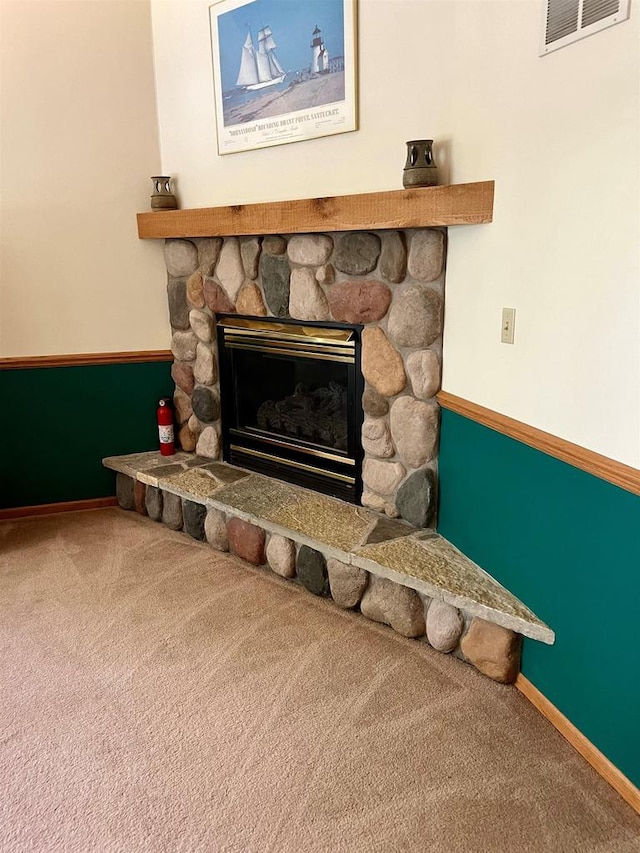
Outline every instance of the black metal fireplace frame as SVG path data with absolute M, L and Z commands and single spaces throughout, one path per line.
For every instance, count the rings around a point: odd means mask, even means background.
M 362 468 L 363 454 L 361 432 L 363 419 L 362 398 L 364 383 L 361 367 L 361 335 L 363 326 L 332 322 L 322 322 L 231 314 L 217 314 L 217 332 L 220 373 L 222 441 L 224 461 L 359 504 L 362 491 Z M 337 353 L 353 352 L 350 359 L 334 357 L 346 364 L 348 385 L 347 428 L 347 452 L 328 452 L 305 441 L 286 438 L 281 441 L 248 434 L 236 427 L 234 407 L 228 401 L 236 395 L 233 380 L 234 348 L 251 349 L 257 352 L 265 352 L 258 343 L 252 346 L 253 335 L 248 326 L 259 329 L 254 335 L 267 334 L 273 347 L 273 338 L 282 333 L 285 340 L 292 340 L 293 329 L 340 330 L 351 333 L 349 343 L 335 343 Z M 296 352 L 288 352 L 289 347 L 302 347 L 305 338 L 300 338 L 301 343 L 281 344 L 282 350 L 275 350 L 281 358 L 294 360 Z M 322 347 L 316 344 L 319 350 L 330 350 L 332 346 Z M 246 330 L 241 327 L 244 322 L 248 325 Z M 310 341 L 316 340 L 313 336 L 309 336 Z M 263 327 L 273 329 L 272 333 Z

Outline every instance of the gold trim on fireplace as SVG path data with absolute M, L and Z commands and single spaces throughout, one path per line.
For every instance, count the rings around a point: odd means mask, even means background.
M 331 353 L 325 353 L 314 351 L 302 351 L 287 349 L 274 345 L 270 346 L 248 345 L 228 342 L 227 348 L 232 349 L 238 349 L 275 354 L 295 356 L 301 358 L 306 358 L 320 360 L 325 360 L 346 363 L 354 363 L 354 355 L 348 356 L 335 355 Z
M 263 433 L 265 432 L 256 428 L 249 430 L 243 430 L 235 428 L 231 428 L 229 432 L 235 435 L 248 437 L 254 439 L 258 439 L 266 443 L 307 454 L 316 457 L 339 462 L 346 465 L 355 466 L 355 460 L 350 457 L 319 450 L 313 447 L 306 447 L 296 443 L 270 437 Z
M 326 327 L 316 327 L 293 324 L 287 324 L 244 319 L 235 317 L 228 317 L 218 323 L 224 330 L 229 329 L 236 334 L 243 334 L 258 335 L 265 338 L 281 338 L 295 340 L 302 339 L 312 343 L 345 344 L 353 340 L 354 331 L 347 329 L 337 329 Z
M 334 344 L 318 344 L 314 343 L 285 340 L 271 339 L 246 335 L 237 335 L 234 333 L 225 333 L 224 340 L 226 345 L 230 346 L 234 343 L 239 343 L 243 345 L 252 344 L 257 347 L 262 347 L 285 346 L 292 349 L 314 352 L 323 352 L 354 356 L 354 345 L 349 343 L 336 345 Z
M 314 466 L 301 463 L 286 459 L 259 451 L 235 445 L 231 445 L 231 449 L 240 453 L 244 453 L 275 462 L 315 473 L 348 483 L 355 484 L 355 478 L 347 475 L 341 474 Z

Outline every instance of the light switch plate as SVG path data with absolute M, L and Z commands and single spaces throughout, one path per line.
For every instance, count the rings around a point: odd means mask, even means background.
M 515 322 L 515 308 L 511 308 L 503 307 L 502 312 L 501 343 L 514 344 Z

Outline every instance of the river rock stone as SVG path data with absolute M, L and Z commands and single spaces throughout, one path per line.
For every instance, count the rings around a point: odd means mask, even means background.
M 176 385 L 189 396 L 192 392 L 195 384 L 194 377 L 194 372 L 191 365 L 179 362 L 173 362 L 171 369 L 171 375 Z
M 394 494 L 396 489 L 402 480 L 406 473 L 404 466 L 399 462 L 388 462 L 370 458 L 366 458 L 363 465 L 363 481 L 370 490 L 380 495 L 389 495 Z
M 197 386 L 194 390 L 191 399 L 192 410 L 196 417 L 203 423 L 208 424 L 212 423 L 218 419 L 220 415 L 220 407 L 219 400 L 210 389 L 202 386 Z
M 191 275 L 187 281 L 186 286 L 187 299 L 195 308 L 204 308 L 205 304 L 204 293 L 204 280 L 201 272 L 197 271 Z
M 288 256 L 292 263 L 307 266 L 318 266 L 327 262 L 331 255 L 333 248 L 333 241 L 330 236 L 321 234 L 301 234 L 290 237 L 287 249 Z
M 264 250 L 260 260 L 260 276 L 267 304 L 272 314 L 277 317 L 286 317 L 288 312 L 290 289 L 290 268 L 287 258 L 277 255 L 268 254 Z M 265 248 L 266 237 L 262 244 Z
M 258 265 L 260 254 L 260 238 L 256 236 L 244 237 L 240 239 L 240 249 L 243 266 L 246 277 L 253 280 L 257 278 L 258 272 Z
M 296 568 L 298 577 L 301 583 L 312 593 L 319 596 L 329 596 L 329 585 L 326 561 L 324 557 L 320 552 L 305 545 L 302 545 L 298 553 Z
M 199 436 L 203 429 L 203 425 L 202 425 L 194 414 L 192 414 L 187 423 L 189 428 L 196 438 Z
M 430 604 L 426 612 L 426 630 L 427 640 L 433 648 L 444 653 L 450 653 L 456 648 L 464 627 L 464 618 L 458 609 L 447 603 L 434 599 Z
M 168 274 L 175 277 L 183 277 L 190 276 L 198 268 L 198 251 L 193 243 L 189 241 L 181 239 L 171 239 L 165 241 L 164 251 L 165 263 Z
M 267 312 L 264 303 L 259 287 L 254 282 L 246 282 L 239 291 L 236 304 L 236 309 L 239 314 L 255 316 L 266 316 Z
M 204 527 L 207 510 L 205 505 L 184 499 L 183 502 L 183 523 L 185 532 L 195 539 L 201 541 L 205 541 L 205 531 Z
M 340 237 L 333 260 L 335 267 L 339 270 L 350 275 L 362 275 L 371 272 L 376 266 L 380 252 L 381 244 L 380 239 L 376 234 L 365 232 L 350 232 Z
M 191 429 L 188 423 L 185 423 L 179 428 L 177 437 L 179 446 L 184 452 L 193 452 L 196 446 L 197 438 Z
M 136 480 L 134 482 L 134 507 L 135 511 L 142 515 L 147 515 L 146 506 L 146 484 Z
M 193 361 L 196 356 L 197 337 L 191 331 L 178 331 L 172 335 L 171 350 L 177 361 Z
M 416 400 L 412 397 L 405 396 L 396 400 L 392 405 L 390 416 L 392 437 L 398 453 L 404 462 L 411 468 L 419 468 L 434 457 L 438 436 L 439 408 L 437 404 Z
M 189 307 L 187 302 L 186 289 L 186 279 L 170 279 L 167 285 L 167 291 L 170 323 L 173 329 L 185 330 L 189 328 Z
M 216 275 L 224 290 L 231 301 L 235 303 L 239 291 L 244 281 L 244 269 L 241 256 L 239 241 L 237 237 L 228 237 L 224 239 L 216 269 Z
M 389 313 L 388 324 L 388 332 L 393 341 L 399 346 L 426 348 L 440 337 L 442 330 L 442 301 L 439 295 L 430 288 L 418 285 L 408 285 L 398 289 Z
M 361 500 L 361 505 L 379 512 L 384 512 L 385 500 L 380 496 L 365 489 L 362 493 Z
M 271 569 L 280 576 L 287 578 L 291 578 L 295 576 L 295 564 L 296 552 L 295 543 L 290 539 L 279 535 L 273 534 L 271 536 L 266 549 L 266 555 L 267 561 Z
M 384 234 L 382 238 L 382 246 L 380 258 L 380 274 L 388 281 L 395 283 L 399 283 L 404 279 L 406 272 L 407 254 L 403 235 L 396 231 L 389 231 Z
M 207 313 L 197 309 L 192 309 L 189 314 L 189 319 L 191 327 L 199 340 L 207 343 L 211 343 L 214 333 L 214 319 Z
M 220 455 L 220 436 L 216 429 L 212 426 L 207 426 L 202 431 L 198 438 L 196 446 L 196 452 L 199 456 L 203 456 L 212 459 L 218 459 Z
M 327 569 L 331 595 L 336 604 L 340 607 L 346 609 L 352 608 L 358 605 L 367 586 L 369 578 L 368 572 L 355 566 L 348 565 L 333 558 L 327 560 Z
M 368 324 L 382 319 L 387 312 L 391 301 L 391 292 L 387 286 L 381 282 L 373 280 L 353 281 L 335 284 L 328 290 L 328 300 L 331 313 L 336 321 L 354 324 Z
M 364 420 L 362 428 L 362 445 L 365 452 L 376 457 L 383 458 L 388 458 L 394 455 L 394 449 L 388 424 L 383 418 L 368 418 Z
M 134 510 L 134 482 L 132 478 L 119 471 L 116 475 L 116 495 L 119 507 L 125 510 Z
M 202 342 L 198 342 L 196 352 L 196 360 L 193 369 L 193 377 L 199 384 L 206 385 L 213 385 L 217 380 L 217 364 L 212 347 Z
M 219 551 L 228 551 L 229 546 L 226 521 L 224 513 L 217 509 L 213 508 L 209 508 L 205 520 L 205 536 L 208 543 L 215 549 Z
M 321 284 L 330 285 L 334 283 L 335 279 L 335 270 L 331 264 L 324 264 L 317 268 L 315 275 L 317 281 Z
M 211 278 L 204 278 L 204 296 L 207 307 L 214 313 L 234 313 L 236 310 L 235 306 L 221 286 Z
M 366 388 L 363 394 L 362 401 L 364 413 L 372 417 L 382 417 L 388 412 L 389 406 L 387 400 L 371 388 Z
M 406 368 L 414 394 L 418 399 L 427 400 L 435 395 L 440 387 L 440 363 L 437 353 L 431 350 L 419 350 L 410 354 L 406 363 Z
M 262 246 L 262 252 L 271 255 L 281 255 L 285 253 L 287 247 L 287 243 L 284 237 L 277 235 L 267 235 L 263 237 Z
M 162 492 L 159 488 L 148 485 L 146 491 L 145 500 L 145 504 L 147 515 L 153 520 L 158 522 L 162 520 L 162 511 L 163 505 Z
M 413 526 L 420 528 L 429 526 L 435 513 L 435 479 L 434 472 L 430 469 L 420 469 L 409 476 L 398 489 L 396 496 L 396 506 L 401 516 Z
M 425 634 L 425 623 L 423 605 L 417 592 L 387 579 L 371 575 L 369 579 L 369 585 L 363 596 L 361 603 L 361 611 L 366 617 L 375 621 L 389 625 L 397 632 L 406 637 L 418 637 Z
M 316 280 L 312 270 L 303 267 L 294 269 L 291 274 L 290 288 L 289 311 L 291 317 L 296 319 L 314 321 L 321 321 L 330 319 L 329 306 L 324 292 Z
M 196 240 L 198 255 L 198 269 L 204 277 L 213 275 L 223 241 L 221 237 L 215 237 L 211 238 L 200 238 Z
M 431 282 L 439 277 L 443 269 L 444 251 L 444 233 L 433 229 L 416 231 L 412 236 L 408 261 L 408 268 L 411 275 L 418 280 L 425 282 Z
M 182 500 L 179 496 L 162 490 L 162 522 L 168 527 L 173 530 L 181 530 L 183 526 Z
M 476 617 L 472 621 L 467 632 L 463 637 L 461 643 L 461 650 L 466 660 L 474 665 L 480 672 L 501 683 L 512 683 L 517 676 L 520 666 L 521 636 L 510 630 L 486 621 Z
M 239 518 L 232 518 L 227 524 L 227 531 L 230 549 L 237 556 L 254 565 L 262 565 L 265 560 L 265 543 L 266 535 L 264 530 Z
M 391 343 L 382 329 L 378 327 L 366 327 L 362 333 L 362 372 L 367 382 L 382 396 L 394 396 L 402 391 L 406 384 L 406 376 L 401 355 Z
M 192 414 L 193 410 L 190 396 L 179 388 L 174 391 L 173 399 L 175 418 L 178 424 L 186 423 Z

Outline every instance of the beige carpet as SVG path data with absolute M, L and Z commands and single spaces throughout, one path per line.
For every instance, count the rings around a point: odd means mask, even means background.
M 513 688 L 499 686 L 458 662 L 331 605 L 264 570 L 256 570 L 137 515 L 112 509 L 0 524 L 0 629 L 2 701 L 0 712 L 0 851 L 126 851 L 248 851 L 257 853 L 386 851 L 449 853 L 457 851 L 639 851 L 640 820 Z

